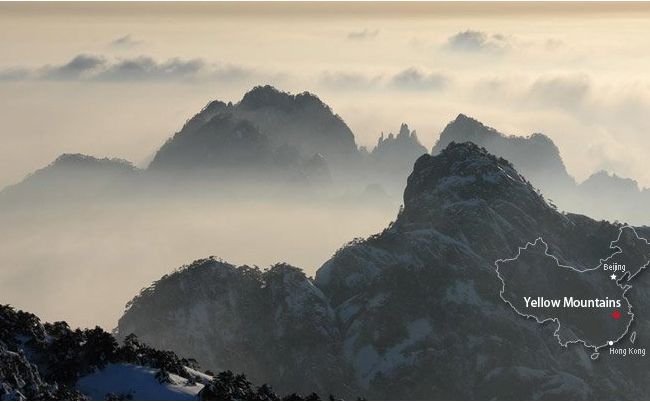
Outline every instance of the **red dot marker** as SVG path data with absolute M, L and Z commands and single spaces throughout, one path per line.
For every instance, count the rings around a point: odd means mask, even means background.
M 615 310 L 611 313 L 611 317 L 616 320 L 617 320 L 621 318 L 621 314 L 619 310 Z

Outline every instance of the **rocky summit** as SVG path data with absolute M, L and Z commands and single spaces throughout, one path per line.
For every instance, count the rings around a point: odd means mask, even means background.
M 200 359 L 207 367 L 231 364 L 246 368 L 258 379 L 288 386 L 298 386 L 282 379 L 303 378 L 318 392 L 344 396 L 389 399 L 614 399 L 623 386 L 631 397 L 642 397 L 650 391 L 637 362 L 605 356 L 593 361 L 582 347 L 561 347 L 553 337 L 553 327 L 520 317 L 500 298 L 501 283 L 495 271 L 495 260 L 516 254 L 519 247 L 542 236 L 558 262 L 580 269 L 596 266 L 610 251 L 608 245 L 620 226 L 558 211 L 507 161 L 472 143 L 451 143 L 436 156 L 422 155 L 415 164 L 404 193 L 404 205 L 396 220 L 380 234 L 348 243 L 318 270 L 313 281 L 296 268 L 282 265 L 264 271 L 231 265 L 211 259 L 199 261 L 163 278 L 132 301 L 118 327 L 119 334 L 133 332 L 152 345 L 181 350 Z M 647 343 L 648 321 L 637 321 L 636 343 Z M 650 302 L 646 292 L 636 292 L 640 315 Z M 645 276 L 635 286 L 644 286 Z M 638 233 L 648 233 L 647 229 L 637 228 Z
M 411 131 L 406 123 L 402 123 L 398 134 L 389 133 L 386 137 L 383 132 L 378 140 L 377 144 L 368 157 L 370 175 L 375 182 L 382 183 L 385 187 L 396 186 L 395 193 L 402 193 L 404 186 L 404 180 L 411 171 L 414 161 L 422 155 L 427 153 L 427 149 L 420 143 L 415 130 Z
M 250 167 L 257 166 L 267 170 L 272 163 L 275 167 L 291 165 L 301 161 L 308 161 L 318 154 L 331 163 L 342 164 L 353 163 L 357 157 L 357 149 L 353 134 L 344 121 L 316 96 L 306 92 L 295 95 L 280 91 L 267 85 L 253 88 L 237 104 L 213 101 L 186 123 L 184 127 L 160 148 L 149 167 L 154 170 L 183 168 L 222 167 Z M 291 153 L 287 153 L 285 148 L 290 148 Z
M 575 185 L 574 179 L 568 174 L 559 150 L 552 140 L 544 134 L 536 133 L 526 137 L 505 135 L 493 128 L 487 126 L 473 118 L 460 114 L 445 127 L 433 148 L 432 154 L 436 154 L 453 142 L 472 142 L 487 149 L 491 153 L 505 158 L 513 163 L 515 167 L 546 194 L 554 198 L 561 196 L 563 192 Z
M 338 389 L 338 396 L 345 390 L 351 376 L 342 360 L 340 351 L 341 335 L 335 322 L 336 318 L 326 297 L 299 269 L 281 263 L 263 271 L 257 268 L 245 266 L 237 267 L 213 258 L 196 261 L 161 279 L 132 300 L 118 326 L 119 334 L 141 333 L 144 341 L 167 345 L 182 354 L 199 356 L 204 365 L 212 370 L 231 370 L 245 373 L 255 382 L 271 383 L 280 392 L 317 392 L 327 395 Z

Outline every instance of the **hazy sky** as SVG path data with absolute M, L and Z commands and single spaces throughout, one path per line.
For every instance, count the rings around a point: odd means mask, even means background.
M 20 180 L 24 175 L 52 161 L 64 151 L 125 158 L 143 166 L 163 141 L 212 99 L 237 101 L 253 85 L 271 83 L 289 92 L 313 91 L 348 122 L 361 145 L 373 145 L 381 131 L 396 131 L 402 121 L 416 129 L 422 142 L 430 149 L 444 125 L 462 111 L 506 133 L 522 135 L 543 131 L 557 143 L 571 174 L 582 180 L 596 169 L 607 169 L 650 186 L 646 152 L 650 147 L 650 4 L 511 4 L 472 3 L 450 4 L 255 4 L 78 4 L 4 4 L 0 4 L 0 187 Z
M 238 101 L 252 86 L 269 83 L 290 92 L 313 91 L 350 125 L 360 145 L 373 146 L 381 132 L 397 131 L 403 121 L 416 129 L 422 142 L 430 149 L 443 127 L 459 113 L 466 113 L 508 134 L 546 133 L 557 143 L 571 174 L 580 179 L 603 167 L 650 187 L 646 153 L 650 146 L 650 4 L 421 3 L 239 4 L 110 3 L 0 4 L 0 187 L 17 181 L 66 152 L 125 158 L 144 167 L 157 148 L 210 100 Z M 181 264 L 213 254 L 233 263 L 265 266 L 282 260 L 296 265 L 311 275 L 345 241 L 381 231 L 395 215 L 398 205 L 362 203 L 300 206 L 267 203 L 217 206 L 197 200 L 158 201 L 59 212 L 32 211 L 26 216 L 8 214 L 0 224 L 0 300 L 36 313 L 46 320 L 66 319 L 75 325 L 113 327 L 125 304 L 140 289 Z

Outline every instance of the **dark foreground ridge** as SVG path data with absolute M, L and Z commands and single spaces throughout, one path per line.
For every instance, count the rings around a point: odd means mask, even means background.
M 202 373 L 194 359 L 181 359 L 173 352 L 154 349 L 142 343 L 133 335 L 127 336 L 122 345 L 118 345 L 114 337 L 100 328 L 72 330 L 65 322 L 43 323 L 34 315 L 5 306 L 0 305 L 0 400 L 85 400 L 89 398 L 96 400 L 176 400 L 191 399 L 214 400 L 281 400 L 267 384 L 257 388 L 243 375 L 225 371 L 215 375 L 208 372 Z M 313 393 L 306 398 L 294 393 L 285 397 L 291 400 L 318 400 L 319 396 Z

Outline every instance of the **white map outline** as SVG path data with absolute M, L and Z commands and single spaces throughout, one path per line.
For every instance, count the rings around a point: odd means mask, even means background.
M 518 247 L 518 251 L 515 257 L 507 259 L 499 259 L 495 261 L 496 271 L 498 277 L 502 285 L 499 294 L 500 298 L 512 308 L 517 314 L 526 318 L 533 318 L 539 325 L 550 321 L 556 323 L 557 327 L 553 335 L 557 338 L 560 345 L 566 348 L 571 344 L 582 343 L 586 349 L 593 349 L 592 359 L 597 358 L 598 350 L 604 347 L 610 346 L 618 342 L 627 336 L 631 326 L 634 321 L 635 315 L 632 311 L 632 305 L 629 300 L 625 295 L 633 285 L 622 285 L 623 280 L 629 281 L 647 268 L 650 264 L 650 260 L 644 265 L 632 276 L 627 270 L 620 278 L 616 280 L 616 284 L 623 290 L 622 296 L 625 300 L 628 306 L 627 314 L 632 316 L 625 330 L 619 338 L 607 342 L 603 345 L 598 346 L 594 345 L 589 345 L 586 340 L 578 339 L 562 343 L 559 333 L 562 326 L 558 317 L 553 317 L 542 320 L 533 315 L 522 313 L 509 301 L 505 299 L 503 295 L 505 291 L 505 282 L 499 271 L 499 263 L 514 261 L 520 257 L 522 251 L 527 250 L 529 246 L 536 246 L 538 242 L 541 242 L 545 248 L 545 255 L 554 259 L 558 268 L 567 268 L 582 273 L 597 270 L 602 266 L 604 262 L 623 252 L 621 248 L 613 245 L 620 240 L 624 229 L 631 229 L 637 239 L 642 240 L 647 244 L 650 245 L 647 239 L 639 236 L 634 227 L 628 225 L 624 225 L 619 228 L 618 238 L 610 242 L 609 249 L 617 250 L 607 257 L 599 260 L 599 263 L 593 268 L 589 268 L 582 270 L 577 269 L 571 266 L 561 264 L 557 257 L 548 253 L 549 246 L 540 236 L 533 242 L 527 242 L 524 247 Z

